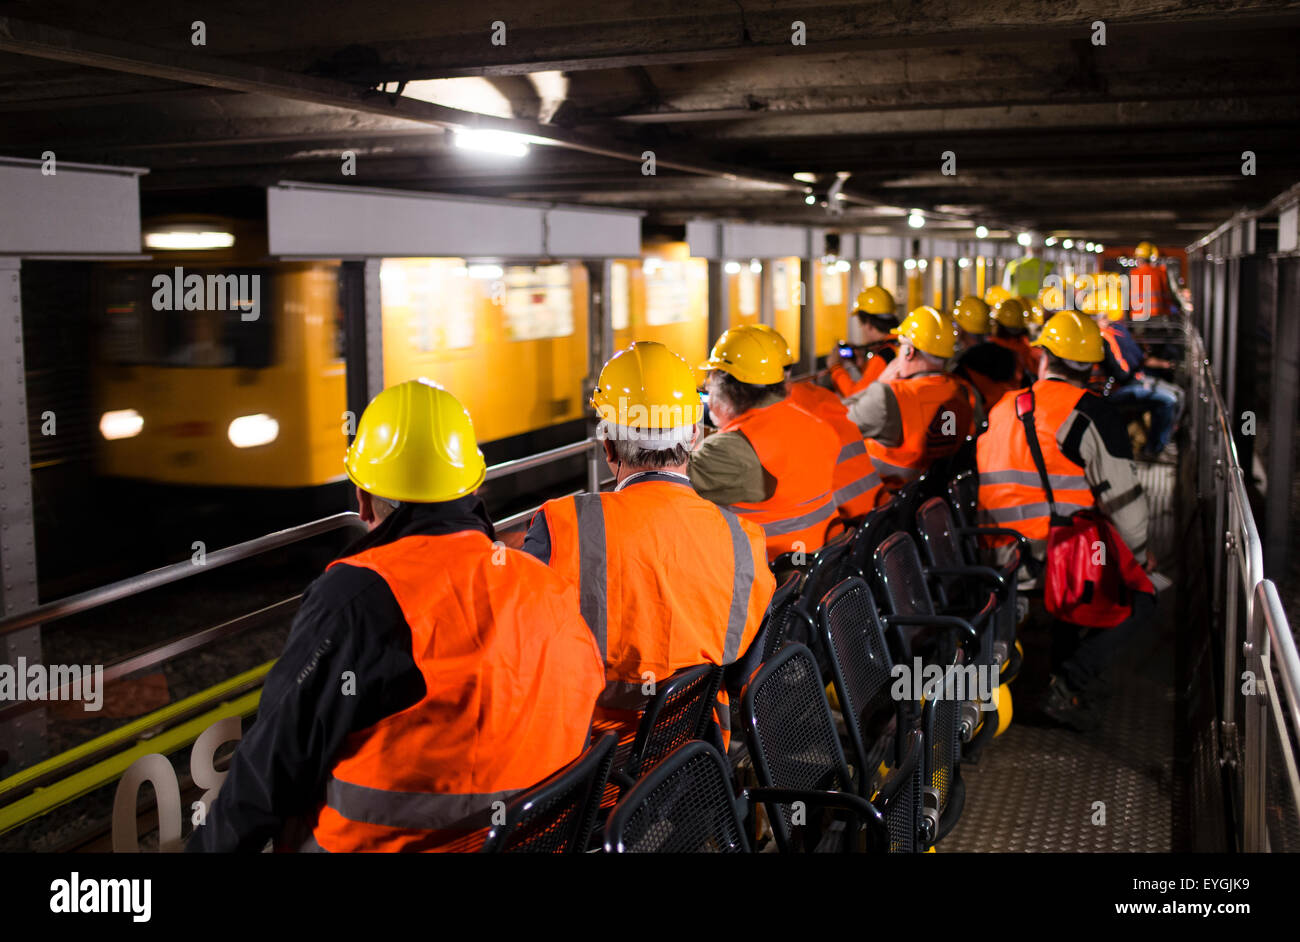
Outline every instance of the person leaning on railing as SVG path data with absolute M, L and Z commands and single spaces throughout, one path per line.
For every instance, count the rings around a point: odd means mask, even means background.
M 330 852 L 477 849 L 491 824 L 495 806 L 568 764 L 585 750 L 596 698 L 605 684 L 600 652 L 580 613 L 576 589 L 530 555 L 495 544 L 493 528 L 475 492 L 487 474 L 468 413 L 449 392 L 422 381 L 409 381 L 382 391 L 364 411 L 343 464 L 370 530 L 306 589 L 284 652 L 265 679 L 257 720 L 238 746 L 222 789 L 186 850 L 259 851 L 272 838 L 280 849 Z
M 1038 381 L 1031 386 L 1034 427 L 1058 513 L 1064 516 L 1095 505 L 1113 525 L 1136 560 L 1153 571 L 1156 560 L 1147 550 L 1148 510 L 1133 458 L 1126 427 L 1111 403 L 1085 388 L 1095 365 L 1103 360 L 1103 341 L 1098 325 L 1080 312 L 1068 310 L 1051 317 L 1035 345 L 1044 350 Z M 1019 395 L 1009 393 L 990 412 L 988 429 L 977 441 L 979 523 L 1013 529 L 1027 537 L 1031 554 L 1041 567 L 1045 560 L 1050 517 L 1045 490 L 1017 408 Z M 1106 688 L 1099 682 L 1114 654 L 1147 620 L 1150 597 L 1138 594 L 1132 617 L 1117 627 L 1093 631 L 1079 642 L 1080 626 L 1059 622 L 1054 627 L 1054 671 L 1043 711 L 1053 719 L 1081 730 L 1097 725 L 1096 702 Z M 1015 544 L 994 547 L 995 562 L 1005 563 Z

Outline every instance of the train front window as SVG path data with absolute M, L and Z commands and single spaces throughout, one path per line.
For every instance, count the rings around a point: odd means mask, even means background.
M 269 269 L 180 270 L 158 269 L 110 270 L 103 285 L 104 356 L 109 362 L 125 365 L 254 369 L 270 366 L 273 358 L 272 277 Z

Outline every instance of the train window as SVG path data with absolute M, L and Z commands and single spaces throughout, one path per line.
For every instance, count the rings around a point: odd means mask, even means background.
M 784 260 L 775 260 L 773 264 L 772 286 L 774 303 L 774 308 L 784 310 L 798 305 L 790 291 L 789 264 Z
M 269 269 L 234 269 L 182 272 L 175 269 L 108 269 L 102 284 L 103 355 L 108 362 L 129 365 L 211 368 L 215 367 L 262 368 L 271 365 L 273 352 L 273 279 Z
M 629 270 L 627 264 L 622 262 L 614 262 L 610 267 L 610 275 L 609 296 L 613 330 L 626 330 L 630 323 L 630 287 Z
M 737 275 L 737 298 L 739 313 L 743 316 L 751 316 L 757 313 L 758 307 L 758 293 L 759 275 L 745 266 Z
M 505 289 L 504 320 L 507 337 L 515 341 L 536 340 L 571 336 L 574 330 L 571 274 L 568 266 L 564 264 L 535 266 L 509 266 L 505 272 Z
M 680 261 L 654 260 L 646 260 L 646 322 L 649 327 L 688 321 L 690 314 L 690 289 L 687 273 L 687 264 Z M 649 261 L 654 261 L 658 264 L 650 265 Z
M 822 303 L 829 306 L 836 306 L 843 303 L 843 275 L 834 264 L 825 265 L 821 266 L 822 290 Z
M 404 319 L 409 331 L 408 342 L 414 351 L 429 353 L 439 350 L 467 349 L 473 346 L 475 333 L 474 284 L 463 261 L 459 259 L 403 259 L 391 258 L 382 260 L 380 273 L 381 305 L 385 318 Z

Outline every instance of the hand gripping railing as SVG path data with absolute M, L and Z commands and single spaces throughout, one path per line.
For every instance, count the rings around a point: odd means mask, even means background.
M 1223 696 L 1219 720 L 1221 760 L 1234 776 L 1241 801 L 1239 828 L 1243 850 L 1269 850 L 1269 809 L 1300 822 L 1300 778 L 1297 774 L 1297 718 L 1300 714 L 1300 667 L 1295 640 L 1273 583 L 1264 578 L 1263 552 L 1232 434 L 1232 427 L 1199 332 L 1187 323 L 1187 359 L 1191 389 L 1192 446 L 1195 456 L 1197 498 L 1209 516 L 1209 503 L 1213 503 L 1211 612 L 1223 627 Z

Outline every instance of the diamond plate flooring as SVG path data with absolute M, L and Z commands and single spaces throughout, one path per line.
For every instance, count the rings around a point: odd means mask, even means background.
M 1017 700 L 1014 724 L 986 750 L 978 765 L 963 765 L 967 799 L 962 818 L 938 848 L 940 852 L 1167 852 L 1173 848 L 1175 721 L 1173 604 L 1165 592 L 1152 626 L 1120 656 L 1101 727 L 1088 735 L 1046 725 L 1033 725 Z M 1157 560 L 1174 560 L 1174 466 L 1144 463 L 1138 468 L 1152 511 L 1149 534 Z M 1028 649 L 1045 640 L 1025 638 Z M 1017 680 L 1012 696 L 1025 687 Z M 1026 672 L 1030 667 L 1030 653 L 1027 649 Z

